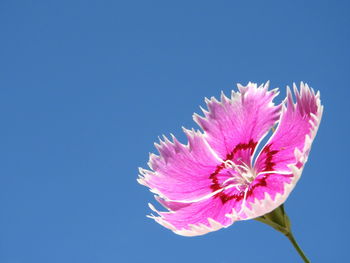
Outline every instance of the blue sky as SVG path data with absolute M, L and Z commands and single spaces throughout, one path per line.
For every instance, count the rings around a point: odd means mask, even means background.
M 153 201 L 151 192 L 136 183 L 137 167 L 146 165 L 148 153 L 155 151 L 153 144 L 159 135 L 173 133 L 185 142 L 180 126 L 196 127 L 192 120 L 192 112 L 199 112 L 199 105 L 204 105 L 204 97 L 219 96 L 222 89 L 227 95 L 236 83 L 271 81 L 271 86 L 283 88 L 277 102 L 284 98 L 285 86 L 305 81 L 320 92 L 325 109 L 321 126 L 302 177 L 286 204 L 297 240 L 313 262 L 348 262 L 349 174 L 347 167 L 348 161 L 350 54 L 350 4 L 346 1 L 67 1 L 14 1 L 2 0 L 0 4 L 0 222 L 0 261 L 5 263 L 108 262 L 228 262 L 302 262 L 287 239 L 267 226 L 255 221 L 238 222 L 229 228 L 200 237 L 188 238 L 177 236 L 144 216 L 150 212 L 147 203 Z

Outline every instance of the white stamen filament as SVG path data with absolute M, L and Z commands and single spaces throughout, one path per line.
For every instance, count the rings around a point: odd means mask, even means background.
M 242 167 L 243 165 L 248 172 L 250 170 L 250 168 L 244 161 L 240 160 L 242 164 Z
M 228 168 L 232 168 L 238 172 L 239 172 L 239 169 L 237 168 L 240 168 L 247 171 L 249 168 L 247 166 L 239 165 L 235 164 L 232 160 L 226 160 L 225 162 L 224 160 L 225 167 Z
M 242 165 L 235 164 L 232 160 L 225 160 L 224 163 L 226 168 L 231 168 L 235 170 L 240 178 L 244 180 L 245 183 L 251 183 L 252 179 L 254 179 L 255 178 L 254 173 L 249 166 L 242 161 Z M 239 170 L 240 167 L 243 171 L 243 172 Z
M 237 175 L 225 180 L 222 185 L 230 181 L 239 179 L 243 179 L 243 180 L 240 184 L 236 184 L 232 186 L 233 187 L 237 187 L 236 188 L 240 193 L 241 189 L 238 187 L 241 186 L 246 186 L 246 190 L 245 188 L 244 193 L 242 204 L 238 214 L 239 215 L 243 212 L 246 207 L 247 196 L 249 189 L 249 185 L 256 176 L 255 172 L 244 162 L 241 159 L 241 165 L 236 164 L 231 160 L 226 160 L 225 162 L 224 160 L 225 166 L 226 168 L 230 168 L 234 169 L 237 173 Z M 238 169 L 238 168 L 242 168 L 243 172 Z M 223 188 L 226 189 L 231 188 L 231 187 L 227 187 Z
M 237 180 L 236 179 L 237 178 L 233 177 L 227 179 L 221 184 L 224 185 L 228 182 L 233 180 Z

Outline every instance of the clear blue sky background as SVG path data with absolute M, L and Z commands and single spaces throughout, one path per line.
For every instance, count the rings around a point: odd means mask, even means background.
M 198 112 L 204 97 L 219 96 L 221 89 L 228 94 L 236 82 L 271 82 L 271 86 L 283 88 L 279 100 L 284 98 L 286 85 L 304 80 L 321 93 L 325 109 L 323 120 L 302 178 L 286 203 L 296 237 L 313 262 L 349 262 L 349 160 L 350 22 L 348 1 L 74 1 L 17 1 L 1 0 L 0 8 L 0 263 L 147 262 L 220 262 L 301 262 L 287 239 L 267 226 L 255 221 L 238 222 L 229 228 L 200 237 L 188 238 L 177 236 L 144 216 L 150 212 L 146 204 L 154 199 L 149 191 L 136 183 L 138 166 L 146 166 L 149 152 L 155 152 L 153 144 L 158 135 L 173 133 L 184 141 L 180 126 L 193 127 L 192 112 Z

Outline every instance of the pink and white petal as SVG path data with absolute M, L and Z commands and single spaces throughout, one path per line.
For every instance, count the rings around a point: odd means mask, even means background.
M 204 117 L 195 114 L 194 119 L 199 126 L 205 131 L 205 137 L 212 149 L 218 154 L 221 159 L 239 159 L 249 166 L 250 164 L 252 155 L 257 144 L 279 118 L 280 109 L 280 105 L 276 106 L 272 102 L 274 97 L 278 95 L 277 89 L 268 91 L 269 82 L 258 88 L 256 84 L 250 83 L 246 87 L 238 85 L 239 92 L 232 91 L 232 96 L 228 99 L 222 92 L 221 101 L 218 101 L 214 98 L 206 99 L 208 111 L 202 109 L 204 113 Z
M 299 168 L 295 165 L 289 165 L 289 169 L 291 170 L 291 174 L 287 175 L 283 174 L 274 174 L 273 173 L 274 177 L 270 178 L 268 184 L 267 182 L 266 187 L 257 187 L 253 190 L 251 196 L 247 199 L 247 204 L 244 209 L 244 217 L 240 217 L 241 220 L 246 220 L 256 218 L 264 215 L 265 214 L 269 213 L 284 203 L 288 197 L 295 186 L 301 175 L 303 168 Z
M 295 164 L 300 168 L 307 160 L 311 145 L 319 126 L 321 120 L 323 108 L 320 101 L 320 96 L 319 91 L 316 95 L 313 90 L 306 84 L 301 83 L 301 89 L 300 94 L 294 84 L 294 91 L 297 102 L 293 102 L 292 94 L 289 88 L 287 86 L 287 95 L 286 102 L 287 106 L 283 105 L 281 117 L 277 129 L 258 156 L 255 164 L 255 168 L 258 173 L 273 171 L 278 171 L 282 173 L 287 173 L 291 171 L 288 165 Z
M 150 217 L 160 224 L 176 233 L 177 234 L 185 236 L 197 236 L 221 229 L 221 228 L 230 226 L 235 220 L 231 217 L 226 216 L 231 213 L 232 209 L 235 205 L 235 200 L 231 200 L 223 204 L 220 198 L 212 197 L 202 201 L 191 203 L 185 205 L 181 203 L 171 202 L 163 200 L 159 200 L 163 205 L 169 209 L 175 209 L 168 212 L 158 212 L 150 203 L 150 208 L 160 216 L 151 215 Z
M 291 184 L 293 175 L 291 174 L 279 174 L 275 173 L 273 174 L 264 174 L 257 176 L 251 184 L 245 189 L 241 186 L 237 188 L 230 188 L 221 192 L 217 195 L 221 200 L 223 204 L 231 200 L 235 201 L 231 212 L 227 216 L 232 218 L 235 220 L 244 220 L 256 217 L 254 213 L 260 213 L 261 209 L 262 208 L 258 208 L 256 212 L 252 209 L 252 204 L 259 202 L 263 202 L 267 198 L 266 195 L 274 201 L 277 195 L 283 195 L 285 192 L 285 184 Z
M 184 129 L 188 139 L 188 145 L 182 145 L 174 136 L 172 142 L 165 138 L 165 141 L 160 140 L 160 144 L 155 145 L 161 155 L 159 156 L 153 154 L 150 156 L 149 167 L 153 170 L 148 170 L 140 168 L 140 176 L 137 182 L 150 188 L 150 190 L 166 200 L 181 201 L 186 201 L 188 202 L 202 198 L 202 197 L 212 193 L 211 185 L 212 181 L 208 178 L 215 170 L 219 162 L 212 153 L 201 133 Z
M 323 107 L 320 102 L 319 93 L 315 94 L 314 91 L 302 83 L 300 95 L 294 85 L 294 90 L 297 100 L 297 104 L 293 104 L 292 95 L 289 89 L 287 91 L 287 107 L 283 106 L 281 119 L 278 127 L 274 134 L 258 156 L 255 166 L 256 171 L 258 172 L 257 181 L 262 178 L 267 177 L 266 186 L 256 186 L 248 200 L 249 205 L 245 211 L 246 219 L 258 217 L 270 212 L 285 202 L 300 177 L 310 151 L 312 142 L 316 135 L 322 115 Z

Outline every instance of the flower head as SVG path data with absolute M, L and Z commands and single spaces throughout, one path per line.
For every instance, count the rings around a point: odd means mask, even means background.
M 140 168 L 139 183 L 148 187 L 156 196 L 157 201 L 170 211 L 160 212 L 150 205 L 151 209 L 158 214 L 149 216 L 162 225 L 181 235 L 190 236 L 201 235 L 230 225 L 236 221 L 255 218 L 268 213 L 284 203 L 300 177 L 310 151 L 311 145 L 320 123 L 323 107 L 320 102 L 319 92 L 315 93 L 307 84 L 301 83 L 299 92 L 294 84 L 293 89 L 296 100 L 294 104 L 291 90 L 287 86 L 287 98 L 279 105 L 274 105 L 273 100 L 278 94 L 278 89 L 268 90 L 269 83 L 259 86 L 249 82 L 247 86 L 238 85 L 238 92 L 232 91 L 230 99 L 222 93 L 220 102 L 214 98 L 206 99 L 207 110 L 203 110 L 204 116 L 194 115 L 194 120 L 205 132 L 183 129 L 189 141 L 187 145 L 182 144 L 173 135 L 170 141 L 166 136 L 156 146 L 160 156 L 151 153 L 149 163 L 150 170 Z M 277 127 L 261 151 L 257 154 L 257 147 L 262 140 L 277 123 Z

